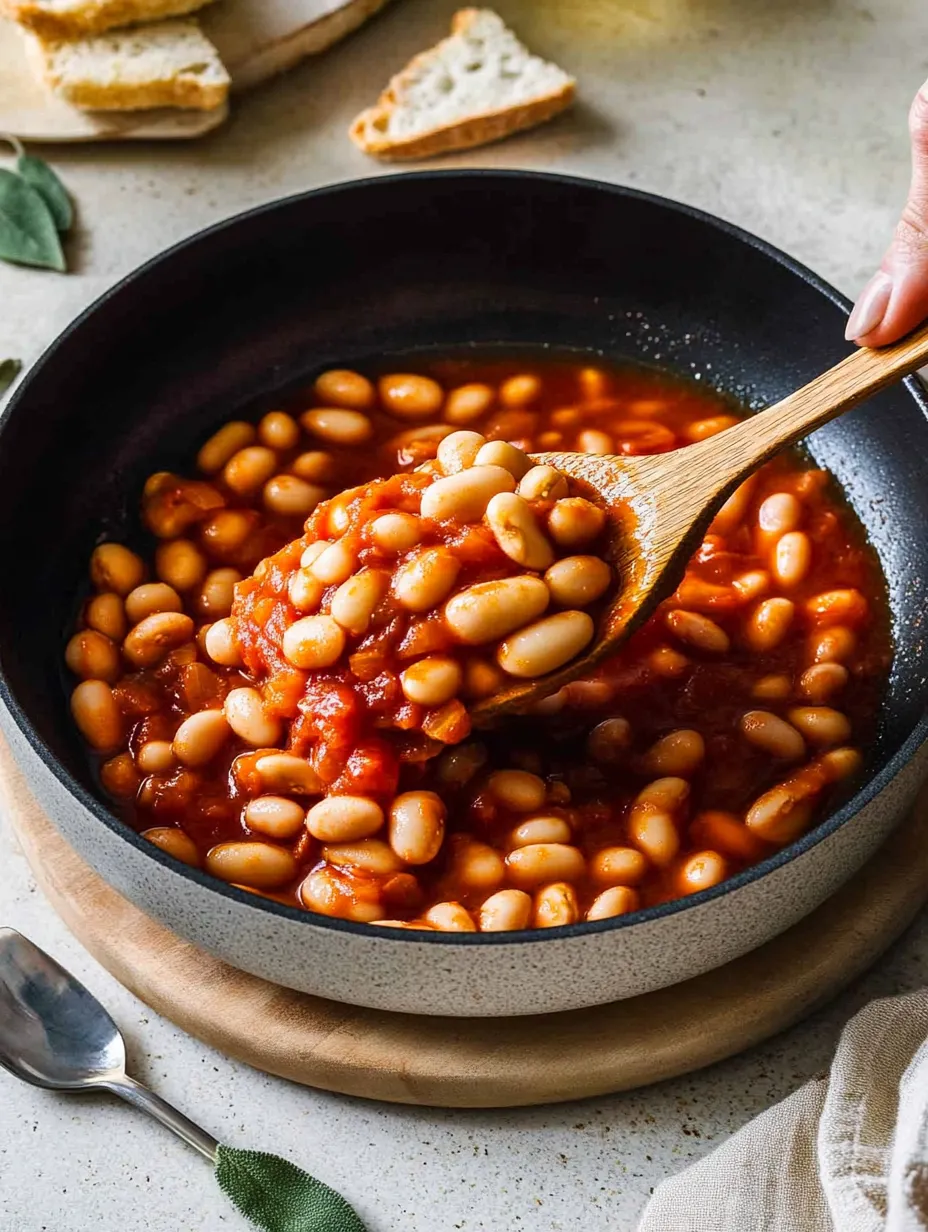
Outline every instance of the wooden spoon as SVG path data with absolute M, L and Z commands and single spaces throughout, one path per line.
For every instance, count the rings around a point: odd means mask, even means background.
M 494 696 L 473 704 L 470 715 L 479 723 L 530 706 L 588 672 L 612 653 L 652 614 L 659 602 L 675 589 L 715 514 L 744 479 L 778 452 L 900 378 L 911 374 L 928 362 L 928 322 L 897 343 L 878 349 L 860 349 L 789 397 L 710 438 L 669 453 L 637 457 L 601 456 L 572 452 L 550 452 L 533 455 L 533 461 L 553 465 L 570 476 L 591 500 L 606 508 L 609 541 L 606 555 L 614 567 L 618 581 L 616 595 L 601 617 L 596 639 L 588 652 L 557 671 L 535 680 L 513 681 Z

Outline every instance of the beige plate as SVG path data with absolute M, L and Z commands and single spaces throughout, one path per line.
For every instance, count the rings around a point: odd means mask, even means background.
M 203 29 L 215 43 L 232 77 L 234 90 L 251 87 L 292 66 L 304 57 L 321 52 L 357 28 L 388 0 L 222 0 L 202 13 Z M 130 139 L 187 139 L 199 136 L 221 125 L 227 114 L 226 106 L 209 112 L 171 109 L 134 112 L 84 112 L 55 97 L 36 81 L 27 61 L 19 28 L 0 18 L 0 131 L 34 142 L 78 142 Z
M 343 1005 L 287 990 L 240 972 L 179 939 L 116 893 L 71 850 L 42 813 L 4 743 L 0 740 L 0 812 L 10 818 L 38 882 L 69 928 L 104 967 L 150 1006 L 207 1043 L 262 1070 L 307 1085 L 386 1101 L 433 1106 L 494 1107 L 540 1104 L 628 1089 L 685 1073 L 734 1054 L 797 1022 L 863 972 L 912 920 L 928 894 L 928 791 L 924 791 L 912 816 L 853 881 L 789 932 L 733 963 L 679 985 L 624 1002 L 560 1014 L 504 1019 L 455 1019 L 394 1014 Z

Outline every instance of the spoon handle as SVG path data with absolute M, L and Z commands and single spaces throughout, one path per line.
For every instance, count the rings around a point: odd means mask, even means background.
M 217 1159 L 218 1142 L 198 1126 L 156 1094 L 127 1075 L 121 1075 L 116 1079 L 102 1084 L 110 1091 L 134 1106 L 148 1113 L 215 1164 Z
M 861 348 L 791 395 L 723 432 L 687 449 L 686 453 L 694 463 L 699 452 L 698 469 L 705 476 L 714 478 L 714 487 L 728 489 L 778 452 L 897 380 L 914 372 L 928 362 L 928 326 L 927 322 L 898 342 L 879 349 Z

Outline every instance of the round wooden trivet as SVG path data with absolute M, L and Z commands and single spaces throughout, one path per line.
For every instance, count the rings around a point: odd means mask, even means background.
M 10 819 L 40 886 L 68 927 L 106 969 L 156 1011 L 218 1050 L 263 1070 L 303 1084 L 352 1095 L 410 1104 L 465 1107 L 494 1107 L 544 1104 L 628 1089 L 688 1072 L 735 1054 L 798 1021 L 862 973 L 905 928 L 928 897 L 928 789 L 914 811 L 867 867 L 822 907 L 786 933 L 731 964 L 681 984 L 635 999 L 568 1013 L 505 1019 L 456 1019 L 394 1014 L 338 1004 L 285 989 L 234 969 L 156 924 L 110 887 L 67 845 L 44 815 L 3 743 L 0 747 L 0 807 Z

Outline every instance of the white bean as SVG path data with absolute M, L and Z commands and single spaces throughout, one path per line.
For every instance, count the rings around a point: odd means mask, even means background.
M 849 674 L 846 668 L 838 663 L 824 662 L 811 666 L 803 672 L 799 681 L 799 691 L 803 696 L 816 703 L 821 703 L 827 700 L 834 694 L 841 691 L 848 684 Z
M 122 597 L 126 596 L 144 581 L 145 565 L 141 558 L 122 545 L 115 543 L 105 543 L 98 546 L 92 554 L 90 564 L 90 574 L 93 584 L 99 591 L 114 592 Z
M 543 779 L 527 771 L 515 769 L 495 771 L 490 777 L 487 784 L 487 790 L 494 800 L 508 810 L 521 813 L 535 811 L 543 806 L 546 798 L 546 787 Z
M 288 584 L 288 597 L 292 605 L 302 614 L 309 614 L 318 610 L 327 586 L 307 567 L 301 567 L 292 574 Z
M 336 406 L 359 410 L 365 410 L 373 405 L 375 393 L 372 383 L 362 375 L 351 370 L 333 369 L 322 373 L 316 380 L 313 391 L 320 400 Z
M 459 902 L 442 902 L 434 905 L 425 912 L 422 919 L 440 931 L 457 932 L 476 932 L 476 926 L 471 915 Z
M 586 920 L 591 921 L 612 918 L 635 911 L 640 907 L 640 897 L 635 890 L 625 886 L 615 886 L 604 891 L 595 898 L 586 913 Z
M 443 840 L 446 809 L 438 795 L 429 791 L 410 791 L 397 796 L 391 807 L 389 818 L 389 843 L 396 855 L 406 864 L 417 865 L 428 863 L 438 855 Z
M 342 655 L 346 641 L 344 629 L 332 616 L 318 614 L 303 617 L 285 630 L 282 641 L 283 653 L 287 660 L 296 667 L 304 669 L 317 669 L 334 665 Z
M 193 638 L 194 626 L 192 619 L 185 614 L 173 612 L 163 612 L 147 616 L 129 632 L 123 644 L 123 652 L 134 668 L 152 667 L 161 662 L 169 652 Z
M 205 864 L 207 871 L 225 881 L 261 889 L 273 889 L 293 879 L 297 872 L 297 864 L 292 854 L 284 848 L 257 840 L 221 842 L 207 853 Z
M 71 714 L 81 735 L 99 753 L 111 753 L 113 749 L 119 748 L 123 741 L 123 729 L 122 714 L 111 689 L 105 680 L 82 680 L 71 696 Z
M 377 876 L 386 876 L 400 871 L 403 867 L 403 863 L 387 843 L 376 839 L 365 839 L 355 842 L 343 842 L 323 845 L 322 856 L 329 863 L 337 866 L 360 869 Z
M 109 638 L 93 629 L 82 629 L 75 633 L 68 642 L 65 651 L 65 661 L 70 671 L 83 680 L 98 679 L 114 685 L 122 675 L 122 665 L 119 651 L 115 643 Z
M 280 720 L 266 711 L 261 694 L 255 688 L 243 687 L 229 691 L 224 703 L 224 713 L 230 727 L 242 740 L 256 748 L 272 747 L 278 743 L 282 729 Z
M 511 559 L 525 568 L 540 572 L 549 568 L 554 560 L 554 551 L 550 542 L 542 532 L 529 503 L 513 492 L 501 492 L 491 498 L 486 508 L 486 518 L 500 549 Z
M 506 866 L 510 880 L 520 888 L 533 888 L 552 880 L 565 881 L 577 881 L 584 875 L 585 861 L 581 852 L 574 845 L 556 844 L 534 844 L 515 849 L 506 857 Z
M 454 519 L 463 522 L 477 522 L 484 516 L 491 498 L 499 492 L 512 492 L 515 487 L 515 481 L 509 471 L 499 466 L 475 466 L 438 480 L 424 491 L 421 501 L 420 510 L 422 517 L 438 520 Z
M 665 624 L 679 640 L 690 646 L 708 653 L 724 653 L 729 649 L 730 639 L 723 629 L 708 617 L 698 613 L 673 609 L 665 616 Z
M 681 729 L 667 734 L 652 745 L 642 760 L 645 771 L 657 775 L 686 777 L 695 773 L 704 760 L 705 754 L 705 742 L 699 732 L 689 729 Z
M 444 391 L 436 381 L 428 377 L 416 374 L 391 374 L 381 378 L 378 383 L 378 390 L 384 411 L 397 418 L 407 420 L 418 420 L 427 419 L 440 411 L 444 398 Z
M 323 791 L 323 782 L 307 760 L 292 753 L 274 751 L 266 753 L 255 761 L 255 769 L 261 780 L 263 791 L 276 794 L 317 795 Z
M 249 828 L 279 840 L 287 840 L 295 838 L 301 832 L 305 819 L 304 808 L 296 802 L 279 796 L 265 795 L 249 801 L 244 810 L 244 821 Z
M 479 927 L 482 932 L 522 930 L 528 927 L 532 912 L 533 905 L 532 898 L 523 891 L 515 889 L 505 889 L 497 892 L 484 901 L 478 913 Z
M 416 612 L 428 611 L 438 605 L 447 597 L 454 585 L 460 570 L 460 562 L 448 549 L 440 547 L 422 549 L 413 555 L 396 571 L 393 581 L 393 593 L 399 603 L 408 610 Z
M 255 439 L 256 434 L 254 426 L 244 421 L 231 421 L 223 426 L 206 441 L 197 455 L 197 467 L 206 474 L 215 474 L 222 470 L 235 453 L 251 444 Z
M 851 734 L 850 722 L 842 712 L 826 706 L 811 706 L 791 709 L 789 713 L 790 722 L 814 745 L 820 746 L 837 745 L 846 742 Z
M 742 732 L 750 743 L 776 757 L 786 760 L 797 760 L 805 754 L 805 744 L 801 734 L 794 726 L 769 711 L 755 710 L 743 714 L 740 725 Z
M 555 602 L 565 607 L 584 607 L 602 596 L 610 586 L 613 571 L 606 562 L 595 556 L 579 555 L 565 557 L 550 566 L 543 577 Z
M 617 846 L 600 849 L 592 858 L 590 864 L 590 876 L 597 884 L 608 886 L 620 885 L 629 887 L 638 885 L 648 873 L 649 865 L 646 856 L 638 848 Z
M 300 437 L 299 426 L 292 416 L 280 411 L 271 411 L 264 415 L 258 425 L 257 432 L 260 442 L 270 448 L 285 452 L 297 447 Z
M 550 534 L 560 546 L 572 549 L 590 544 L 601 532 L 605 523 L 605 515 L 602 509 L 582 497 L 570 497 L 557 500 L 548 517 L 547 527 Z
M 758 604 L 749 617 L 744 630 L 745 639 L 749 647 L 756 652 L 762 653 L 773 649 L 781 643 L 788 633 L 793 621 L 795 612 L 794 604 L 786 598 L 777 597 L 764 600 Z
M 391 512 L 380 515 L 370 525 L 370 536 L 375 545 L 384 553 L 398 554 L 406 551 L 417 545 L 421 540 L 422 534 L 421 523 L 414 515 L 403 512 Z
M 175 756 L 184 766 L 195 767 L 206 765 L 216 757 L 230 734 L 230 726 L 226 717 L 220 709 L 208 709 L 191 715 L 181 723 L 174 736 L 172 748 Z
M 333 868 L 321 867 L 310 873 L 299 887 L 299 897 L 307 909 L 325 915 L 349 919 L 358 922 L 375 922 L 383 916 L 383 905 L 379 898 L 369 891 L 364 897 L 347 892 L 344 880 Z
M 494 394 L 492 389 L 485 384 L 473 383 L 450 390 L 445 403 L 444 417 L 449 423 L 458 424 L 469 423 L 483 415 L 491 406 Z
M 226 485 L 239 495 L 249 495 L 262 487 L 278 468 L 278 458 L 276 452 L 262 445 L 251 445 L 237 451 L 224 466 L 222 474 Z
M 550 500 L 554 501 L 569 497 L 569 489 L 566 477 L 561 472 L 549 465 L 537 465 L 528 470 L 518 484 L 517 493 L 525 499 L 531 501 Z
M 802 506 L 796 497 L 790 493 L 777 493 L 765 498 L 758 511 L 758 522 L 761 530 L 780 535 L 794 530 L 799 526 L 802 516 Z
M 361 796 L 330 796 L 316 803 L 308 812 L 306 822 L 308 830 L 315 838 L 328 843 L 348 842 L 372 836 L 383 826 L 384 816 L 380 805 L 370 798 Z
M 448 656 L 435 654 L 418 660 L 400 674 L 400 683 L 405 697 L 412 702 L 429 707 L 439 706 L 448 701 L 460 692 L 463 681 L 463 672 L 458 662 Z
M 137 750 L 136 761 L 138 768 L 146 774 L 165 774 L 175 766 L 175 756 L 171 741 L 165 740 L 148 740 Z
M 357 560 L 351 548 L 344 541 L 337 541 L 326 546 L 308 566 L 313 574 L 327 586 L 344 582 L 353 574 L 357 566 Z
M 473 431 L 461 430 L 449 434 L 440 441 L 437 450 L 437 459 L 445 476 L 456 474 L 474 465 L 480 451 L 487 439 L 481 434 Z
M 147 616 L 161 612 L 181 612 L 183 607 L 180 596 L 173 587 L 163 582 L 143 583 L 131 591 L 125 598 L 125 612 L 132 625 L 137 624 Z
M 509 840 L 512 849 L 541 843 L 570 844 L 572 833 L 570 826 L 561 816 L 541 816 L 524 821 L 511 832 Z
M 521 407 L 535 400 L 540 396 L 542 385 L 539 378 L 531 374 L 519 374 L 503 381 L 499 389 L 499 400 L 502 405 L 508 407 Z
M 319 408 L 302 413 L 300 420 L 305 429 L 318 438 L 332 444 L 349 446 L 363 444 L 373 436 L 373 425 L 366 415 L 356 410 L 336 408 Z
M 354 635 L 360 635 L 367 631 L 375 610 L 390 586 L 390 575 L 384 570 L 365 568 L 341 584 L 332 597 L 330 605 L 331 616 L 345 629 Z
M 280 516 L 305 518 L 326 497 L 326 490 L 320 486 L 308 483 L 295 475 L 281 474 L 271 478 L 265 485 L 263 492 L 263 501 L 266 508 L 271 512 Z
M 445 620 L 457 640 L 470 645 L 476 645 L 498 640 L 531 621 L 544 612 L 549 603 L 550 594 L 543 580 L 526 576 L 501 579 L 477 584 L 461 591 L 450 599 L 444 609 Z
M 594 623 L 587 613 L 579 611 L 565 611 L 542 619 L 514 634 L 501 643 L 497 651 L 497 662 L 508 674 L 522 678 L 533 678 L 545 675 L 569 662 L 589 644 L 595 633 Z
M 506 441 L 496 440 L 484 443 L 476 455 L 474 465 L 479 466 L 490 465 L 499 466 L 509 471 L 517 483 L 534 467 L 532 461 L 524 451 Z
M 534 903 L 533 920 L 534 926 L 538 928 L 560 927 L 574 923 L 579 919 L 579 910 L 576 894 L 572 886 L 565 882 L 557 882 L 543 887 L 536 892 Z
M 774 575 L 782 586 L 792 587 L 798 585 L 807 575 L 811 566 L 812 556 L 812 546 L 808 535 L 801 531 L 791 531 L 781 536 L 775 546 L 772 565 Z

